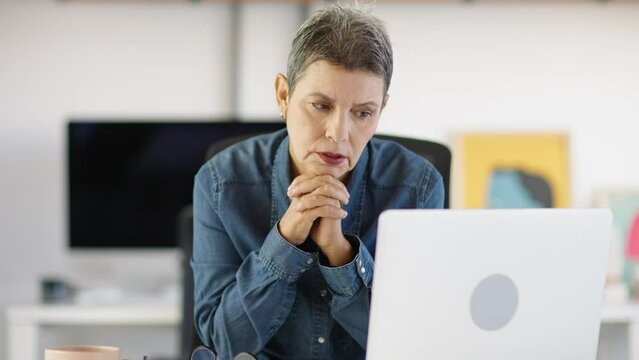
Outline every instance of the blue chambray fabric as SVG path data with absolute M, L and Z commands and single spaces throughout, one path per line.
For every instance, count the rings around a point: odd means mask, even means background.
M 260 359 L 357 359 L 365 356 L 378 217 L 383 210 L 402 208 L 442 208 L 444 199 L 444 188 L 441 176 L 430 163 L 396 143 L 373 138 L 367 145 L 351 174 L 347 186 L 350 196 L 349 204 L 343 207 L 349 214 L 342 222 L 342 230 L 357 254 L 352 262 L 340 267 L 329 267 L 310 238 L 297 248 L 280 237 L 276 225 L 290 204 L 286 191 L 291 182 L 287 131 L 283 130 L 252 138 L 227 148 L 203 165 L 195 177 L 194 195 L 194 241 L 191 262 L 194 275 L 195 326 L 203 342 L 214 349 L 222 359 L 231 359 L 234 354 L 244 351 L 254 354 Z

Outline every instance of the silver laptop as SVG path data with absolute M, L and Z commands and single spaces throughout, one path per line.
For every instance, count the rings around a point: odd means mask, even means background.
M 612 217 L 608 209 L 529 209 L 523 210 L 391 210 L 380 215 L 367 349 L 367 360 L 410 359 L 465 360 L 489 359 L 520 360 L 592 360 L 596 357 L 609 237 Z

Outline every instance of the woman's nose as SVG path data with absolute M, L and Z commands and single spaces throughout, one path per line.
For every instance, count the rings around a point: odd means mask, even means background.
M 349 125 L 348 121 L 347 114 L 342 114 L 335 112 L 333 116 L 329 119 L 326 130 L 326 137 L 331 139 L 337 143 L 344 142 L 348 140 L 349 134 Z

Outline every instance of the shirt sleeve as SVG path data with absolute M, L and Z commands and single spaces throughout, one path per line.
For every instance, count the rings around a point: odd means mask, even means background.
M 221 358 L 230 360 L 237 352 L 246 351 L 254 354 L 260 352 L 285 321 L 292 307 L 296 294 L 296 281 L 303 272 L 311 267 L 307 260 L 313 256 L 286 242 L 279 233 L 276 224 L 266 237 L 261 248 L 253 251 L 242 260 L 218 215 L 217 199 L 219 195 L 214 172 L 205 165 L 196 176 L 194 190 L 194 241 L 191 261 L 194 277 L 194 317 L 196 330 L 204 343 L 214 349 Z
M 374 267 L 374 261 L 367 249 L 356 236 L 345 234 L 346 239 L 350 242 L 356 254 L 355 258 L 350 262 L 340 267 L 330 267 L 321 255 L 320 260 L 320 270 L 332 294 L 331 305 L 332 316 L 358 343 L 362 348 L 366 349 L 370 301 L 370 296 Z

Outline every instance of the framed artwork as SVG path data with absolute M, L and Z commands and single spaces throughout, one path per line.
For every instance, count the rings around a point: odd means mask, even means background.
M 453 140 L 453 178 L 452 199 L 454 208 L 537 208 L 570 207 L 569 159 L 569 135 L 562 133 L 516 133 L 512 134 L 500 133 L 468 133 L 457 135 Z
M 639 276 L 639 188 L 628 188 L 626 189 L 608 189 L 599 191 L 596 196 L 595 201 L 596 206 L 610 208 L 613 214 L 613 228 L 610 241 L 610 251 L 607 274 L 607 283 L 623 282 L 631 292 L 636 293 Z

